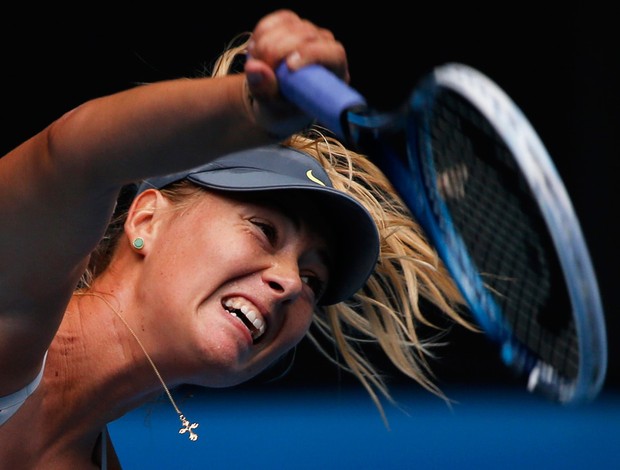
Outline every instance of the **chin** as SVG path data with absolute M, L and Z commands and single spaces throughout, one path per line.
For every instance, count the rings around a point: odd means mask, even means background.
M 286 353 L 278 352 L 282 350 L 286 351 L 291 348 L 272 348 L 260 351 L 248 349 L 244 345 L 240 346 L 236 340 L 232 340 L 228 337 L 219 336 L 215 341 L 216 347 L 210 340 L 210 346 L 204 347 L 202 353 L 203 365 L 199 373 L 194 377 L 196 385 L 214 388 L 223 388 L 237 386 L 253 379 L 276 363 Z
M 211 360 L 209 364 L 192 382 L 195 385 L 212 388 L 225 388 L 239 385 L 251 380 L 269 367 L 270 363 L 258 365 L 258 364 L 238 364 L 233 365 L 229 362 L 222 364 L 214 365 Z

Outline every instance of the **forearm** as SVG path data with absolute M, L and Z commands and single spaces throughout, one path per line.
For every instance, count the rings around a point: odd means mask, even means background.
M 219 155 L 243 148 L 264 144 L 273 139 L 255 122 L 249 109 L 242 74 L 228 77 L 168 81 L 142 86 L 123 92 L 91 101 L 62 117 L 48 129 L 50 156 L 66 171 L 76 171 L 79 176 L 93 179 L 95 184 L 115 185 L 152 175 L 171 172 L 203 163 Z

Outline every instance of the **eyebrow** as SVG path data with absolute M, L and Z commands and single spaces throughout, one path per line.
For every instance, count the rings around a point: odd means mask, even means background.
M 315 228 L 316 224 L 312 224 L 312 219 L 320 218 L 320 211 L 312 203 L 312 199 L 300 195 L 291 191 L 283 191 L 282 194 L 290 195 L 295 194 L 295 196 L 282 198 L 277 196 L 278 192 L 275 191 L 262 194 L 256 192 L 257 198 L 256 203 L 262 203 L 280 212 L 291 221 L 297 230 L 301 230 L 304 220 L 308 221 L 307 225 L 310 232 L 319 236 L 325 241 L 325 246 L 318 249 L 318 255 L 321 261 L 327 268 L 329 273 L 333 275 L 333 256 L 330 256 L 330 252 L 329 247 L 334 247 L 336 243 L 336 238 L 327 229 L 322 231 Z M 311 209 L 311 215 L 307 217 L 303 217 L 303 213 L 308 213 L 307 209 Z
M 274 209 L 282 214 L 293 223 L 295 229 L 301 230 L 304 220 L 308 221 L 308 227 L 311 232 L 323 238 L 326 246 L 317 250 L 322 263 L 327 267 L 330 274 L 333 269 L 333 256 L 330 256 L 329 247 L 335 247 L 337 239 L 327 225 L 325 230 L 320 230 L 315 228 L 316 224 L 312 224 L 312 219 L 321 217 L 321 213 L 313 203 L 311 198 L 305 197 L 297 191 L 291 190 L 272 191 L 224 192 L 226 195 L 236 197 L 241 200 L 255 204 L 259 204 Z M 304 217 L 303 214 L 309 213 L 312 215 Z

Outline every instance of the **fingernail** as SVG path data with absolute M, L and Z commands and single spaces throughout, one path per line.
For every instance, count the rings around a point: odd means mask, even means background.
M 263 78 L 261 74 L 260 73 L 256 73 L 248 72 L 250 73 L 246 73 L 246 79 L 249 85 L 258 85 L 262 82 Z
M 295 51 L 288 56 L 286 61 L 288 66 L 292 69 L 296 69 L 300 67 L 301 62 L 301 58 L 300 54 L 296 51 Z

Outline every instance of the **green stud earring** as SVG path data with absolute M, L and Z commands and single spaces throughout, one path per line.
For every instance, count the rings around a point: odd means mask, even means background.
M 140 237 L 138 237 L 133 240 L 132 244 L 135 249 L 140 250 L 144 247 L 144 240 Z

